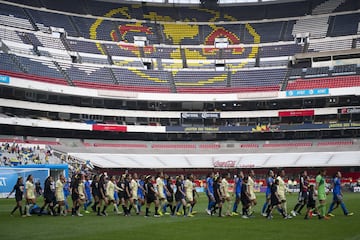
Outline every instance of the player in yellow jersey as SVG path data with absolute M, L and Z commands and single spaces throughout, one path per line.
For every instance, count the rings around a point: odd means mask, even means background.
M 190 173 L 187 177 L 187 178 L 184 183 L 185 194 L 185 198 L 187 205 L 186 203 L 186 207 L 189 207 L 193 205 L 194 204 L 193 191 L 193 175 L 191 174 Z M 192 217 L 195 215 L 192 215 L 190 210 L 189 208 L 188 215 L 186 216 Z
M 132 205 L 135 210 L 137 215 L 139 214 L 138 201 L 138 178 L 137 173 L 134 173 L 130 182 L 131 196 L 130 201 L 131 207 Z
M 280 198 L 281 204 L 281 208 L 283 209 L 284 213 L 287 217 L 288 218 L 292 218 L 287 212 L 287 206 L 286 195 L 287 189 L 286 184 L 284 180 L 285 174 L 285 170 L 281 170 L 278 174 L 277 178 L 275 178 L 279 180 L 277 191 Z
M 157 194 L 156 194 L 159 201 L 160 209 L 161 209 L 162 209 L 163 205 L 166 204 L 166 197 L 164 191 L 164 175 L 162 171 L 157 177 L 156 180 L 156 184 Z M 159 213 L 162 217 L 163 214 L 162 211 L 160 210 Z
M 115 190 L 119 190 L 120 189 L 116 184 L 116 180 L 115 176 L 112 176 L 108 182 L 107 181 L 106 188 L 106 196 L 108 201 L 108 205 L 113 204 L 114 208 L 116 212 L 116 214 L 120 214 L 119 210 L 118 209 L 116 201 L 114 196 L 115 194 Z M 106 213 L 106 209 L 102 212 L 106 214 L 103 215 L 107 215 Z
M 59 178 L 56 182 L 55 189 L 55 194 L 56 200 L 58 204 L 58 214 L 63 215 L 61 216 L 66 216 L 65 206 L 65 202 L 64 189 L 63 191 L 64 184 L 66 181 L 64 176 L 62 175 L 61 174 Z
M 250 198 L 251 205 L 250 208 L 253 207 L 256 205 L 257 205 L 257 201 L 256 196 L 254 191 L 255 183 L 255 175 L 254 170 L 250 170 L 249 172 L 248 179 L 248 184 L 247 182 L 248 188 L 247 188 Z M 253 213 L 254 212 L 250 209 L 249 211 L 250 211 L 249 215 L 252 215 Z
M 226 211 L 226 216 L 231 216 L 230 212 L 231 200 L 229 189 L 230 185 L 228 181 L 229 180 L 231 176 L 230 173 L 226 173 L 228 174 L 224 174 L 221 183 L 221 187 L 220 187 L 224 202 L 224 207 Z
M 25 208 L 26 216 L 31 216 L 30 212 L 30 208 L 36 203 L 35 192 L 35 186 L 33 180 L 33 176 L 30 174 L 27 178 L 25 185 L 26 193 L 26 204 Z

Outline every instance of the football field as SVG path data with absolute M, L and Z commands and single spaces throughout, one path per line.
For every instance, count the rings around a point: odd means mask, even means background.
M 176 217 L 164 216 L 160 218 L 146 218 L 142 215 L 138 216 L 134 215 L 129 217 L 114 214 L 111 207 L 107 210 L 109 217 L 98 217 L 94 213 L 86 214 L 82 217 L 73 217 L 69 215 L 65 217 L 39 216 L 35 215 L 30 217 L 21 218 L 17 210 L 13 217 L 9 215 L 15 204 L 15 199 L 0 199 L 0 240 L 17 239 L 34 239 L 38 240 L 47 239 L 132 239 L 164 239 L 168 240 L 185 239 L 217 239 L 221 240 L 228 239 L 280 239 L 284 240 L 291 239 L 298 239 L 355 240 L 360 240 L 360 193 L 348 193 L 343 197 L 350 212 L 354 212 L 354 216 L 344 216 L 340 208 L 333 212 L 336 216 L 328 220 L 319 220 L 315 217 L 309 220 L 303 220 L 305 209 L 301 211 L 303 215 L 290 219 L 283 219 L 277 211 L 273 211 L 274 219 L 268 220 L 260 215 L 260 210 L 265 200 L 264 194 L 257 194 L 258 204 L 255 208 L 255 217 L 248 219 L 243 219 L 239 216 L 221 218 L 207 215 L 204 211 L 207 205 L 207 199 L 204 194 L 200 194 L 199 203 L 194 207 L 197 212 L 196 217 Z M 296 202 L 297 194 L 289 194 L 288 199 L 288 211 L 290 212 Z M 332 195 L 328 195 L 328 208 Z M 42 199 L 37 199 L 38 204 L 42 205 Z M 150 211 L 154 212 L 153 205 Z M 146 211 L 143 206 L 142 211 Z M 238 210 L 241 210 L 241 205 Z

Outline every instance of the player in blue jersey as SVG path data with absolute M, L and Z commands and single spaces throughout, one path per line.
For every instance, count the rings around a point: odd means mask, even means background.
M 235 199 L 234 206 L 233 204 L 232 216 L 236 216 L 238 215 L 237 210 L 239 204 L 241 199 L 241 191 L 242 181 L 244 177 L 244 175 L 242 171 L 239 171 L 238 176 L 235 177 L 235 188 L 234 186 Z
M 267 185 L 266 192 L 266 200 L 264 204 L 261 212 L 263 216 L 265 216 L 267 215 L 266 211 L 267 207 L 270 203 L 271 199 L 271 187 L 274 181 L 274 173 L 271 169 L 270 171 L 269 169 L 268 176 L 266 179 L 266 187 Z
M 86 200 L 84 204 L 84 209 L 85 213 L 90 213 L 87 209 L 92 203 L 92 199 L 90 178 L 87 174 L 85 177 L 84 187 L 85 189 Z
M 213 186 L 214 180 L 214 173 L 211 173 L 207 176 L 206 181 L 206 194 L 208 198 L 208 206 L 206 210 L 206 211 L 209 215 L 211 214 L 211 210 L 215 204 L 214 191 Z
M 145 203 L 145 192 L 144 187 L 145 181 L 145 177 L 143 174 L 138 181 L 138 210 L 139 214 L 141 212 L 141 208 Z
M 353 215 L 353 213 L 348 211 L 343 200 L 343 195 L 341 189 L 341 172 L 338 171 L 335 176 L 333 180 L 332 186 L 333 190 L 333 202 L 332 202 L 328 211 L 327 215 L 332 217 L 335 216 L 332 212 L 335 209 L 340 205 L 343 211 L 344 215 L 349 216 Z

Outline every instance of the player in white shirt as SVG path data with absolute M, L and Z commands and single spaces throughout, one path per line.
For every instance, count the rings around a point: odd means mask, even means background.
M 231 196 L 230 198 L 229 185 L 230 187 L 230 185 L 228 181 L 231 178 L 230 173 L 226 174 L 224 174 L 221 183 L 221 188 L 220 186 L 221 193 L 224 198 L 225 204 L 224 203 L 224 207 L 226 210 L 226 215 L 229 216 L 230 216 Z
M 164 191 L 164 174 L 165 173 L 161 172 L 156 179 L 157 197 L 159 201 L 160 209 L 164 209 L 163 208 L 163 205 L 166 204 L 166 197 Z M 163 214 L 161 210 L 159 212 L 160 216 L 164 215 Z
M 248 188 L 248 193 L 250 197 L 250 200 L 251 204 L 250 208 L 256 205 L 257 203 L 257 201 L 256 196 L 254 191 L 255 183 L 255 179 L 254 181 L 255 175 L 254 170 L 250 170 L 248 177 L 248 184 L 247 182 Z M 253 213 L 251 210 L 249 210 L 250 212 L 249 216 L 250 215 Z
M 58 204 L 58 214 L 61 214 L 62 216 L 66 216 L 65 205 L 65 199 L 64 192 L 63 188 L 66 181 L 65 177 L 62 175 L 61 174 L 59 178 L 56 182 L 55 189 L 55 194 L 56 200 Z
M 130 183 L 131 194 L 130 203 L 133 207 L 135 210 L 137 215 L 139 214 L 138 201 L 138 182 L 138 178 L 137 173 L 135 173 L 132 175 L 132 179 Z
M 26 207 L 25 205 L 26 214 L 27 216 L 31 216 L 30 212 L 30 208 L 34 205 L 36 201 L 35 194 L 35 186 L 33 180 L 33 176 L 31 175 L 30 174 L 27 178 L 25 185 L 26 193 Z
M 192 206 L 194 202 L 193 193 L 193 176 L 194 175 L 190 174 L 187 177 L 187 178 L 184 183 L 185 195 L 185 199 L 187 203 L 186 207 L 188 207 Z M 189 209 L 187 216 L 192 217 L 191 211 Z
M 285 171 L 283 170 L 281 170 L 278 174 L 278 175 L 276 179 L 280 180 L 279 181 L 278 188 L 278 194 L 280 198 L 281 203 L 281 207 L 284 211 L 284 214 L 290 218 L 292 217 L 287 215 L 287 207 L 286 196 L 287 188 L 286 184 L 284 180 L 285 175 Z
M 120 189 L 116 184 L 116 180 L 115 176 L 112 176 L 108 182 L 107 181 L 106 188 L 106 196 L 108 201 L 108 205 L 113 204 L 114 207 L 116 211 L 116 214 L 120 214 L 119 209 L 118 211 L 117 203 L 116 203 L 114 195 L 115 195 L 115 190 L 120 190 Z M 105 211 L 107 210 L 104 210 L 105 215 L 107 215 Z

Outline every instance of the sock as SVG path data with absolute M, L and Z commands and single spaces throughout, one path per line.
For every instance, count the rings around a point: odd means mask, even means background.
M 305 205 L 306 204 L 302 204 L 297 212 L 298 212 L 300 215 L 301 211 Z
M 149 212 L 149 208 L 147 206 L 146 208 L 146 212 L 145 216 L 148 216 Z
M 19 210 L 21 217 L 23 215 L 22 206 L 19 206 Z
M 132 205 L 130 205 L 128 210 L 128 214 L 130 214 L 132 207 Z
M 183 206 L 183 211 L 185 213 L 183 213 L 185 217 L 186 213 L 186 206 Z
M 100 207 L 97 207 L 97 214 L 100 215 Z
M 292 210 L 296 212 L 298 208 L 302 205 L 301 203 L 297 203 L 294 208 L 294 209 Z
M 126 214 L 126 210 L 125 205 L 122 205 L 122 207 L 124 214 Z
M 320 204 L 319 207 L 320 216 L 323 217 L 324 217 L 326 213 L 326 209 L 325 204 Z
M 118 209 L 117 204 L 115 202 L 113 205 L 117 213 L 119 212 Z
M 209 200 L 207 209 L 210 210 L 211 210 L 212 206 L 212 202 L 210 201 Z
M 106 204 L 103 208 L 102 212 L 105 213 L 107 207 Z
M 222 211 L 222 207 L 219 207 L 219 217 L 223 216 L 221 215 Z
M 160 214 L 158 212 L 159 207 L 155 207 L 155 215 L 156 215 Z
M 15 206 L 11 213 L 12 214 L 17 210 L 18 206 Z
M 286 216 L 283 209 L 278 207 L 279 212 L 280 212 L 283 217 L 287 217 Z
M 282 208 L 284 212 L 285 215 L 287 215 L 287 202 L 283 202 L 282 204 Z
M 175 211 L 175 209 L 176 207 L 171 205 L 170 207 L 171 213 L 171 215 L 174 215 Z
M 166 209 L 168 205 L 166 202 L 164 205 L 163 203 L 162 212 L 165 213 L 166 211 Z
M 268 205 L 268 202 L 266 201 L 263 206 L 262 209 L 262 211 L 260 212 L 265 213 L 266 210 Z

